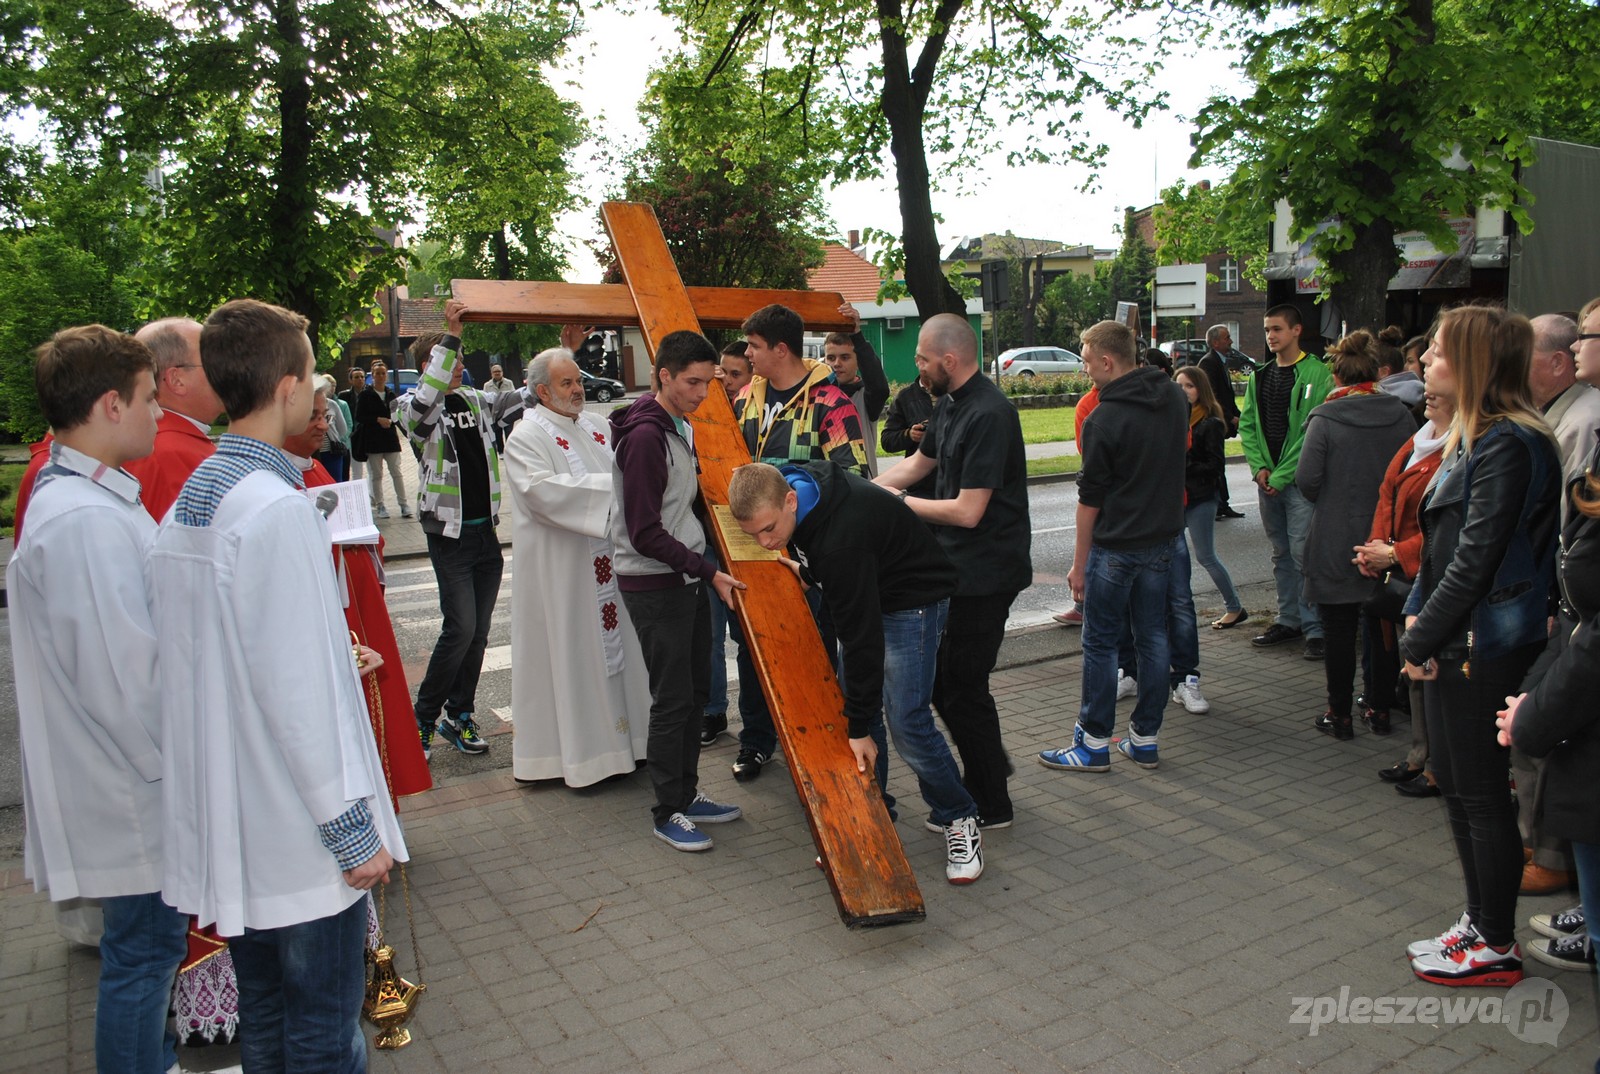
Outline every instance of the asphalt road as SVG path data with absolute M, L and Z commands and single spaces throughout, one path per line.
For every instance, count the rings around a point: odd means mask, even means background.
M 1077 631 L 1053 626 L 1050 615 L 1070 605 L 1066 576 L 1074 546 L 1076 487 L 1071 481 L 1049 481 L 1030 486 L 1033 533 L 1034 584 L 1014 604 L 1008 637 L 999 662 L 1004 667 L 1055 658 L 1077 648 Z M 439 628 L 437 592 L 432 573 L 425 559 L 396 564 L 389 573 L 388 601 L 409 682 L 420 683 Z M 1253 496 L 1247 495 L 1243 469 L 1229 468 L 1237 504 L 1249 517 L 1217 524 L 1218 545 L 1237 586 L 1243 588 L 1271 581 L 1269 549 L 1260 527 Z M 478 699 L 480 722 L 489 733 L 504 729 L 510 712 L 511 679 L 509 653 L 513 566 L 508 556 L 506 573 L 495 612 Z M 17 859 L 21 853 L 21 775 L 17 737 L 14 732 L 0 741 L 0 862 Z M 509 739 L 491 737 L 491 751 L 483 756 L 465 756 L 442 744 L 434 752 L 432 769 L 437 779 L 510 765 Z M 8 627 L 0 636 L 0 718 L 9 729 L 17 726 Z M 1204 573 L 1195 568 L 1195 600 L 1202 621 L 1222 614 L 1221 602 Z

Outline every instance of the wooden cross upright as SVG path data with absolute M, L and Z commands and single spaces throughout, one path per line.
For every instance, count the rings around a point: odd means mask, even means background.
M 730 558 L 727 538 L 714 519 L 710 527 L 725 569 L 749 586 L 735 603 L 747 645 L 768 699 L 783 750 L 842 919 L 850 927 L 885 925 L 924 918 L 924 903 L 871 773 L 859 774 L 848 745 L 841 693 L 798 582 L 787 568 L 773 561 L 737 561 Z M 777 302 L 797 311 L 808 328 L 838 330 L 851 327 L 837 312 L 842 296 L 827 292 L 684 287 L 650 205 L 608 201 L 601 210 L 622 267 L 626 285 L 574 285 L 561 283 L 452 280 L 453 296 L 467 305 L 465 320 L 482 322 L 619 324 L 640 327 L 652 360 L 662 340 L 673 331 L 739 327 L 754 310 Z M 731 472 L 751 458 L 724 392 L 714 388 L 692 418 L 701 471 L 701 490 L 707 505 L 725 505 Z

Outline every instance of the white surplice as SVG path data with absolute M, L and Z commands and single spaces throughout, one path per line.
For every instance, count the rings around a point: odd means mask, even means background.
M 275 473 L 258 470 L 230 489 L 206 528 L 179 525 L 170 512 L 157 534 L 148 565 L 154 624 L 164 653 L 178 656 L 162 662 L 166 861 L 162 894 L 166 901 L 226 936 L 317 920 L 342 911 L 366 894 L 347 885 L 336 860 L 319 839 L 317 826 L 341 817 L 357 800 L 366 800 L 384 848 L 399 862 L 408 856 L 387 792 L 334 576 L 329 530 L 309 500 Z
M 612 503 L 612 460 L 608 431 L 590 418 L 575 421 L 540 405 L 508 435 L 504 455 L 513 520 L 513 612 L 511 633 L 514 777 L 525 780 L 562 779 L 572 787 L 586 786 L 613 775 L 632 772 L 645 756 L 651 700 L 646 669 L 627 610 L 610 586 L 609 546 L 603 544 Z

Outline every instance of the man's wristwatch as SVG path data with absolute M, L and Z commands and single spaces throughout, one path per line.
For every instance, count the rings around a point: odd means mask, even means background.
M 907 490 L 902 489 L 898 493 L 898 499 L 902 502 L 906 501 L 907 495 Z

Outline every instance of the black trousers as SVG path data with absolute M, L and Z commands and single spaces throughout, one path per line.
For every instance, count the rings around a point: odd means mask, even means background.
M 1317 609 L 1324 627 L 1325 647 L 1325 675 L 1328 706 L 1335 719 L 1352 716 L 1355 677 L 1358 658 L 1358 633 L 1361 616 L 1361 604 L 1331 604 L 1317 603 Z
M 1444 799 L 1451 834 L 1455 842 L 1465 882 L 1468 916 L 1486 942 L 1498 947 L 1513 942 L 1517 898 L 1523 870 L 1522 844 L 1509 787 L 1509 750 L 1496 742 L 1495 716 L 1507 696 L 1518 693 L 1523 677 L 1544 646 L 1538 642 L 1497 658 L 1472 658 L 1468 677 L 1460 660 L 1437 659 L 1438 679 L 1424 683 L 1424 703 L 1432 767 Z
M 951 597 L 945 633 L 939 652 L 939 664 L 932 700 L 960 756 L 964 784 L 974 800 L 983 819 L 990 822 L 1010 821 L 1014 810 L 1006 787 L 1011 767 L 1002 743 L 997 709 L 988 684 L 1004 637 L 1006 620 L 1016 593 Z
M 657 799 L 651 813 L 657 825 L 685 809 L 696 796 L 701 727 L 710 684 L 710 610 L 707 585 L 699 583 L 641 592 L 621 592 L 639 640 L 649 679 L 651 702 L 646 764 Z

